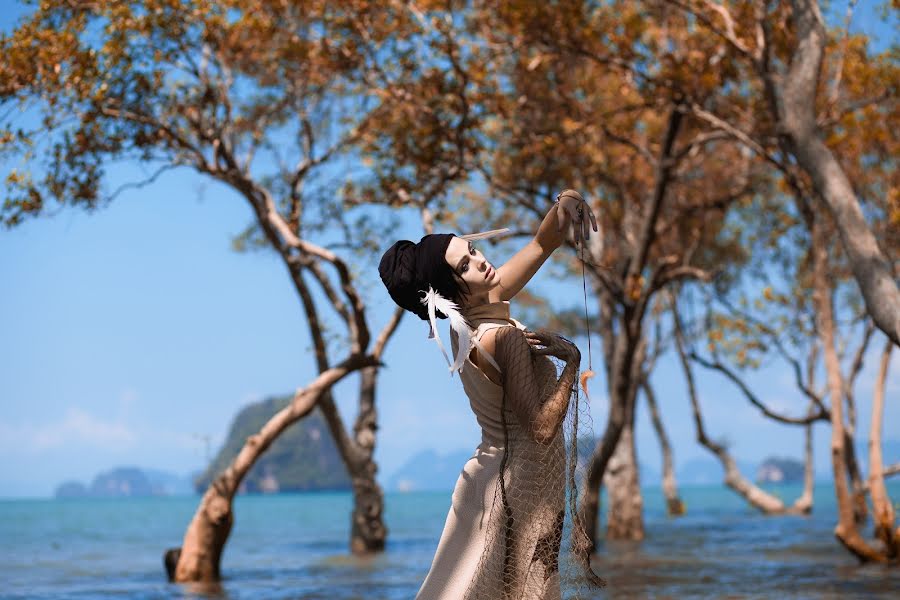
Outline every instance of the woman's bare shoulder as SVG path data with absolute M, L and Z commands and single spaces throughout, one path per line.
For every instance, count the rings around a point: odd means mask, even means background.
M 512 325 L 506 326 L 493 327 L 484 332 L 480 338 L 481 349 L 492 357 L 496 359 L 498 342 L 506 339 L 510 336 L 521 337 L 523 343 L 527 343 L 522 332 Z M 495 383 L 500 381 L 500 373 L 486 360 L 477 360 L 480 353 L 477 348 L 473 348 L 470 359 L 477 366 Z
M 524 340 L 524 332 L 511 325 L 502 325 L 485 330 L 481 337 L 480 341 L 485 350 L 493 354 L 497 346 L 499 340 L 511 337 L 515 338 L 520 337 Z

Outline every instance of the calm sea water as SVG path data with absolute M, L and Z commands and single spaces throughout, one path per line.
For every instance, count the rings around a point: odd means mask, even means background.
M 326 599 L 412 599 L 427 571 L 449 507 L 450 493 L 388 494 L 386 520 L 391 532 L 387 552 L 368 560 L 347 555 L 350 494 L 314 494 L 238 497 L 235 508 L 236 522 L 221 563 L 225 579 L 217 589 L 207 589 L 167 583 L 161 557 L 166 548 L 178 545 L 199 498 L 187 497 L 110 500 L 0 500 L 0 598 L 57 599 L 129 598 Z M 750 510 L 732 492 L 718 487 L 695 487 L 682 490 L 689 514 L 676 520 L 665 517 L 660 491 L 652 489 L 645 494 L 647 539 L 640 543 L 606 543 L 596 559 L 596 570 L 609 580 L 609 587 L 598 598 L 900 598 L 900 567 L 860 566 L 833 538 L 835 512 L 832 488 L 824 485 L 816 489 L 814 514 L 809 517 L 764 517 Z M 800 489 L 784 487 L 777 490 L 792 501 Z M 900 501 L 900 484 L 890 486 L 894 501 Z

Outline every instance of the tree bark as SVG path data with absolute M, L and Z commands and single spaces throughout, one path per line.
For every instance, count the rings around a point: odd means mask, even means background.
M 220 558 L 234 521 L 232 502 L 242 480 L 269 445 L 289 426 L 308 414 L 327 390 L 351 372 L 376 363 L 373 357 L 356 355 L 321 374 L 305 389 L 298 390 L 291 404 L 277 413 L 255 434 L 248 437 L 244 446 L 229 466 L 209 486 L 185 534 L 181 548 L 167 551 L 167 567 L 171 557 L 177 555 L 177 561 L 169 575 L 171 580 L 179 582 L 211 582 L 220 580 Z
M 776 116 L 800 167 L 809 175 L 816 190 L 827 206 L 837 227 L 855 278 L 859 286 L 869 314 L 877 325 L 895 344 L 900 345 L 900 294 L 891 264 L 879 249 L 876 239 L 866 222 L 851 184 L 837 159 L 822 139 L 816 120 L 815 106 L 826 34 L 818 3 L 814 0 L 793 0 L 793 20 L 798 40 L 783 87 L 782 100 L 783 114 Z
M 373 457 L 377 419 L 375 399 L 378 370 L 374 367 L 361 370 L 360 393 L 360 413 L 354 428 L 355 442 L 364 457 L 351 470 L 354 493 L 354 507 L 351 517 L 351 550 L 356 554 L 365 554 L 384 550 L 387 531 L 383 521 L 383 493 L 376 480 L 377 466 Z
M 629 392 L 625 424 L 614 452 L 609 462 L 604 478 L 604 484 L 607 490 L 608 504 L 606 537 L 609 539 L 638 541 L 644 538 L 643 512 L 643 502 L 641 493 L 634 435 L 636 388 L 634 384 Z
M 652 423 L 660 444 L 662 455 L 662 469 L 663 473 L 662 488 L 666 502 L 667 514 L 671 516 L 680 516 L 686 513 L 685 506 L 678 493 L 671 446 L 660 415 L 654 391 L 645 375 L 641 385 L 646 397 Z
M 875 536 L 883 543 L 888 560 L 897 560 L 900 555 L 900 528 L 894 529 L 895 516 L 893 506 L 884 484 L 883 463 L 881 444 L 881 433 L 883 418 L 884 394 L 893 343 L 887 340 L 881 359 L 873 397 L 872 414 L 869 443 L 869 487 L 871 495 L 875 525 Z
M 855 435 L 851 432 L 854 430 L 845 424 L 845 437 L 844 446 L 845 458 L 847 465 L 847 472 L 850 483 L 854 517 L 857 524 L 862 525 L 867 521 L 868 515 L 868 509 L 866 501 L 866 488 L 863 476 L 859 467 L 854 444 Z

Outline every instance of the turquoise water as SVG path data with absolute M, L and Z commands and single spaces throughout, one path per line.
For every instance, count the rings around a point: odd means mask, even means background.
M 224 580 L 219 588 L 207 589 L 167 583 L 162 562 L 164 549 L 178 545 L 197 504 L 196 497 L 122 499 L 0 500 L 0 598 L 58 599 L 127 598 L 327 599 L 332 600 L 413 598 L 427 571 L 449 507 L 450 493 L 388 494 L 386 518 L 391 533 L 386 553 L 368 560 L 347 555 L 350 499 L 349 494 L 310 494 L 238 497 L 235 507 L 235 525 L 222 560 Z M 659 489 L 645 490 L 647 539 L 640 543 L 605 543 L 596 560 L 596 570 L 610 581 L 600 598 L 900 598 L 900 567 L 860 566 L 833 538 L 835 512 L 832 488 L 823 485 L 816 490 L 814 513 L 808 517 L 764 517 L 750 510 L 735 494 L 719 487 L 695 487 L 682 490 L 689 514 L 679 519 L 666 518 Z M 778 491 L 791 501 L 800 489 L 784 487 Z M 889 488 L 895 501 L 900 501 L 900 485 Z

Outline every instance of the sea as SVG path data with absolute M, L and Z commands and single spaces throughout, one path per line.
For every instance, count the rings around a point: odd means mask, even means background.
M 235 523 L 221 561 L 223 579 L 219 585 L 203 586 L 168 583 L 163 564 L 164 550 L 179 545 L 200 498 L 192 496 L 112 499 L 0 499 L 0 599 L 204 598 L 261 600 L 280 599 L 413 599 L 428 569 L 451 502 L 449 492 L 387 493 L 385 518 L 390 534 L 385 553 L 365 559 L 348 553 L 350 498 L 349 493 L 318 493 L 242 496 L 235 499 Z M 833 537 L 837 509 L 830 484 L 816 486 L 814 510 L 810 516 L 765 516 L 756 512 L 734 493 L 721 486 L 693 486 L 680 489 L 688 514 L 677 518 L 667 517 L 660 489 L 644 490 L 646 538 L 640 542 L 604 542 L 595 558 L 594 569 L 609 581 L 596 598 L 801 598 L 834 599 L 900 598 L 900 566 L 860 565 Z M 770 488 L 790 502 L 800 493 L 799 486 L 781 486 Z M 900 499 L 900 485 L 895 481 L 888 488 L 896 504 Z M 862 532 L 871 535 L 871 523 Z

